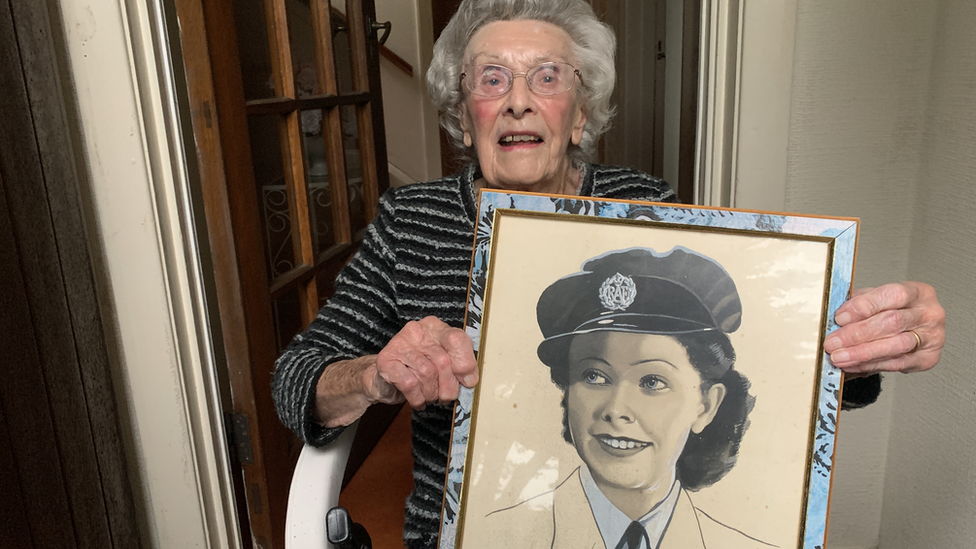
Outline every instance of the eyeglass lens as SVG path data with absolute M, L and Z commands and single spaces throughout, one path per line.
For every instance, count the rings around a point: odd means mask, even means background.
M 525 76 L 529 89 L 533 92 L 540 95 L 553 95 L 565 92 L 572 88 L 575 83 L 575 67 L 565 63 L 553 62 L 542 64 L 531 69 L 525 73 L 514 73 L 504 66 L 487 64 L 474 66 L 470 72 L 470 78 L 465 78 L 464 83 L 468 90 L 477 95 L 492 97 L 504 95 L 510 90 L 516 76 Z

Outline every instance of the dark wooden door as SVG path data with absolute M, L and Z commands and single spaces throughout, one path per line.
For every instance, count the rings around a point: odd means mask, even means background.
M 196 152 L 211 250 L 232 409 L 231 430 L 236 433 L 235 448 L 241 468 L 237 491 L 245 539 L 260 547 L 283 547 L 285 509 L 290 478 L 301 443 L 279 423 L 269 392 L 274 360 L 297 332 L 306 326 L 333 291 L 333 278 L 355 251 L 370 220 L 375 216 L 378 197 L 389 187 L 373 0 L 345 0 L 344 9 L 335 9 L 328 0 L 176 0 L 176 6 Z
M 51 21 L 48 2 L 0 3 L 0 271 L 0 548 L 138 548 L 142 545 L 122 436 L 122 429 L 96 289 L 95 275 L 82 204 L 82 183 L 76 167 L 57 54 L 58 20 Z

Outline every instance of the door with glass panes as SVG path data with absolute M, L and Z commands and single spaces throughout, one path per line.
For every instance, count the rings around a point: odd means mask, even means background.
M 296 333 L 306 326 L 333 291 L 333 278 L 355 251 L 388 183 L 379 76 L 377 33 L 384 26 L 376 22 L 373 0 L 175 0 L 197 165 L 215 283 L 222 350 L 226 357 L 225 385 L 231 390 L 225 401 L 234 455 L 240 466 L 236 490 L 245 543 L 264 548 L 283 547 L 285 510 L 289 480 L 301 444 L 278 420 L 269 394 L 274 359 Z

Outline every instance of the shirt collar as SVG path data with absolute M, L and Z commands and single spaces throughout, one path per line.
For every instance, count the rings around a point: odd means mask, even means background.
M 606 547 L 611 549 L 615 548 L 632 520 L 612 504 L 597 486 L 586 466 L 582 465 L 580 469 L 581 484 Z M 644 549 L 653 549 L 657 548 L 670 521 L 680 492 L 680 482 L 675 479 L 667 496 L 638 521 L 644 526 L 651 547 Z

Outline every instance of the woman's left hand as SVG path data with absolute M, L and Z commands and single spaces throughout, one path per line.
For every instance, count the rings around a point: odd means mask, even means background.
M 934 289 L 925 283 L 906 282 L 901 284 L 888 284 L 875 288 L 856 290 L 852 298 L 839 307 L 835 315 L 835 322 L 841 327 L 825 339 L 824 348 L 834 365 L 844 370 L 848 377 L 859 377 L 879 372 L 918 372 L 930 369 L 938 363 L 945 340 L 945 311 L 939 303 Z

